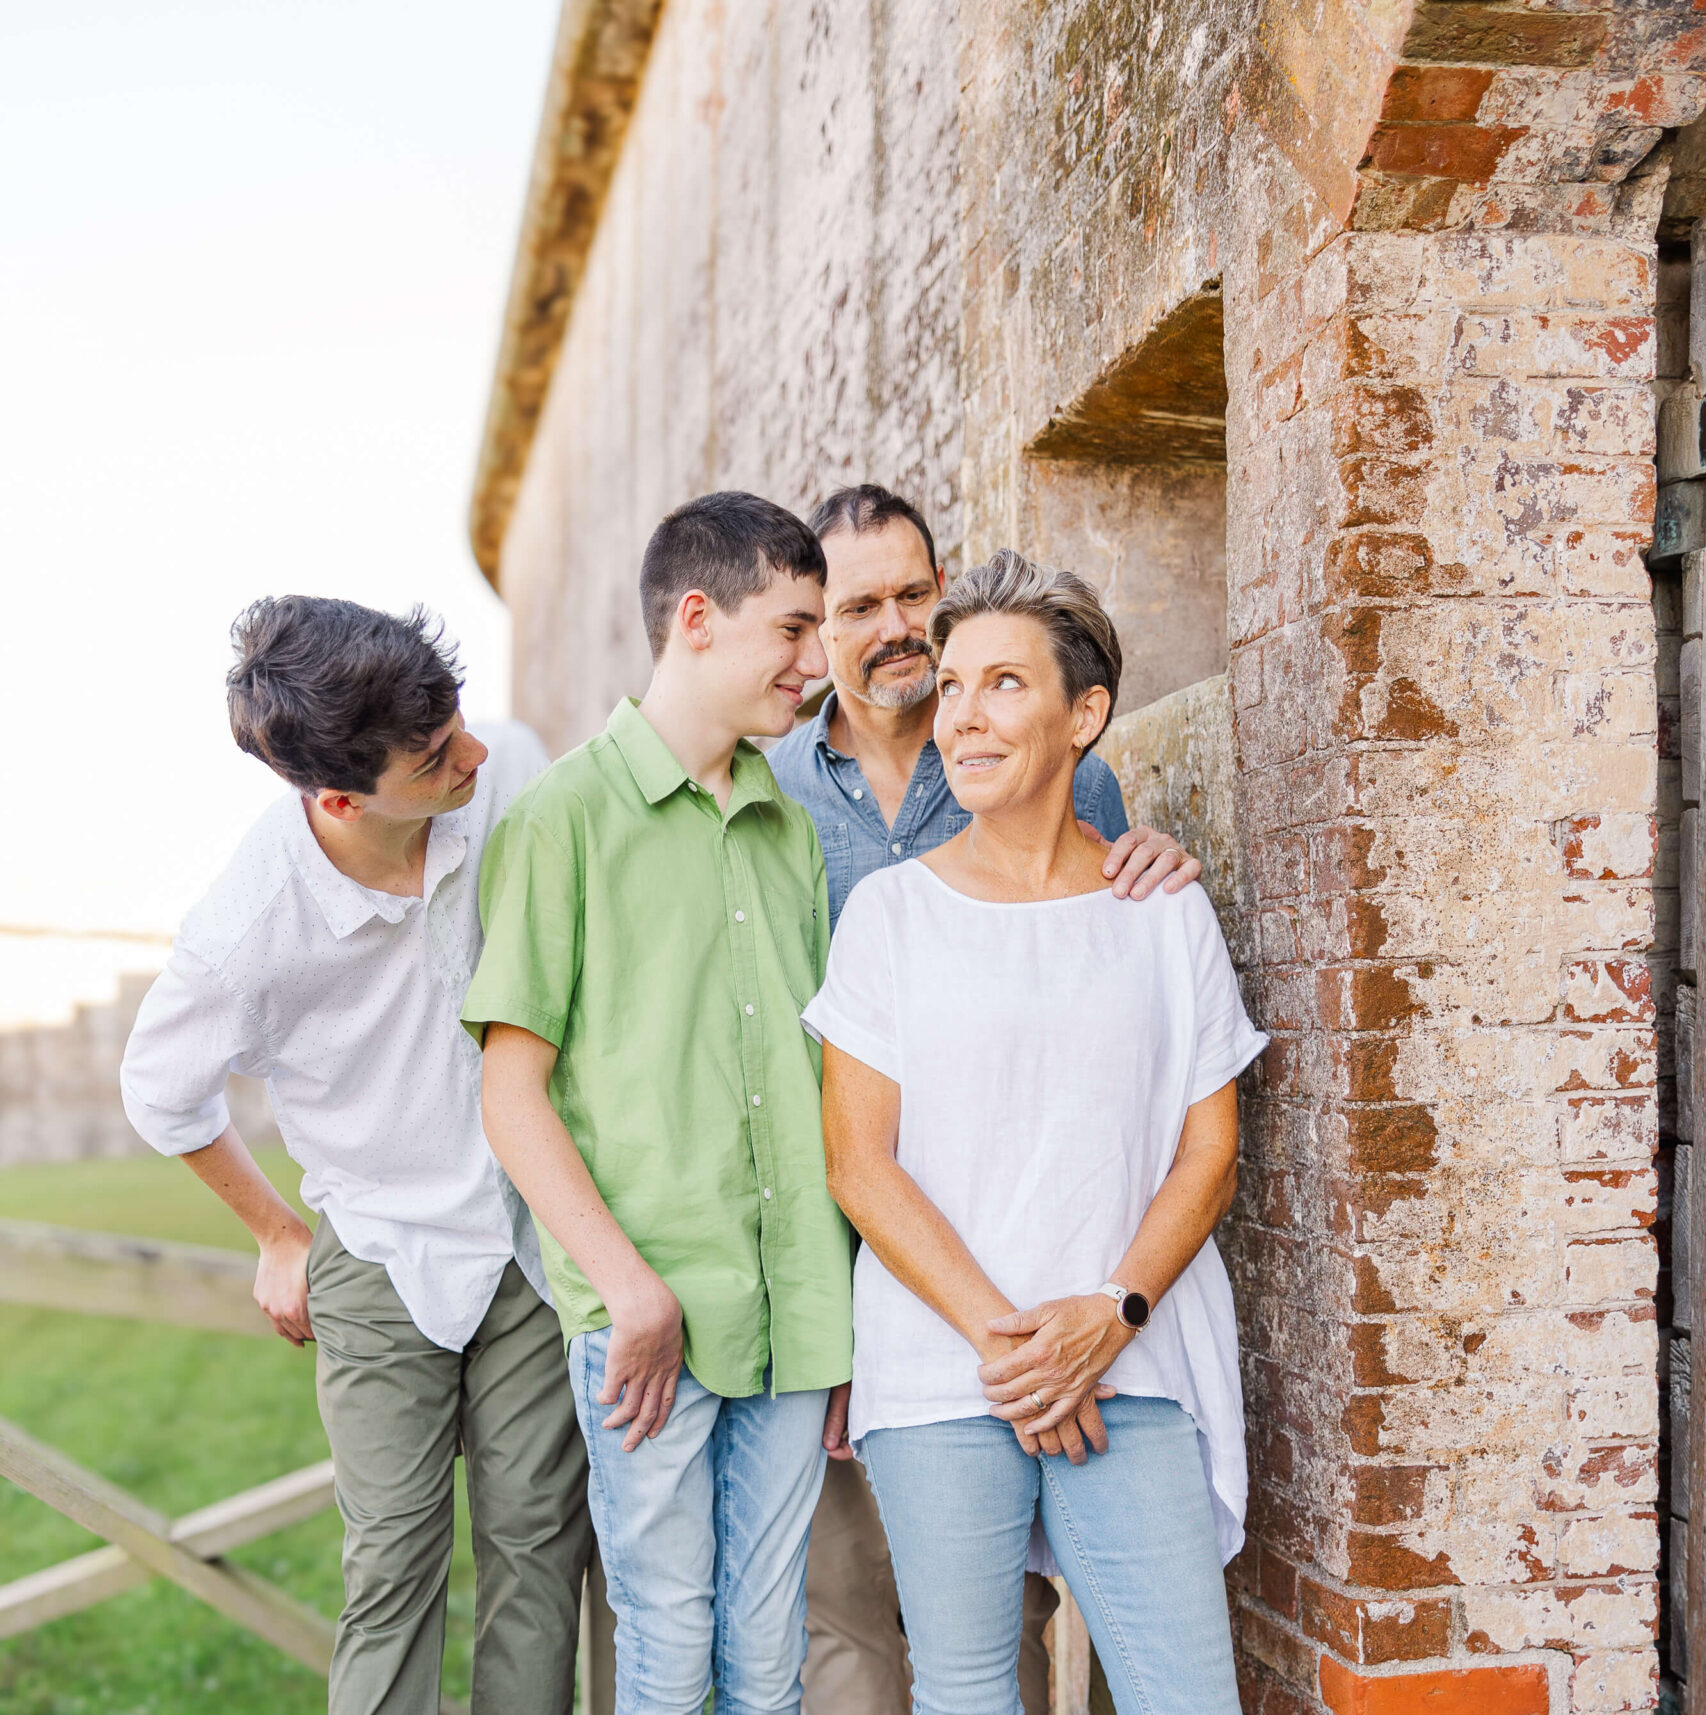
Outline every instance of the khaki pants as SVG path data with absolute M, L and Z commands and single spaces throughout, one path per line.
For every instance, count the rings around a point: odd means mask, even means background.
M 831 1461 L 813 1521 L 807 1568 L 807 1625 L 809 1644 L 804 1680 L 804 1715 L 907 1715 L 911 1708 L 911 1671 L 887 1541 L 862 1465 L 855 1461 Z M 1019 1676 L 1024 1715 L 1049 1715 L 1049 1661 L 1042 1634 L 1060 1599 L 1048 1579 L 1026 1575 Z
M 337 1502 L 345 1524 L 343 1561 L 346 1601 L 337 1629 L 329 1686 L 330 1715 L 436 1715 L 439 1705 L 448 1570 L 452 1550 L 454 1460 L 460 1449 L 466 1462 L 476 1579 L 472 1715 L 572 1715 L 578 1608 L 593 1537 L 585 1504 L 586 1452 L 575 1419 L 559 1323 L 512 1262 L 465 1352 L 448 1352 L 419 1333 L 382 1267 L 352 1258 L 323 1217 L 309 1257 L 309 1308 L 317 1343 L 317 1393 L 334 1461 Z

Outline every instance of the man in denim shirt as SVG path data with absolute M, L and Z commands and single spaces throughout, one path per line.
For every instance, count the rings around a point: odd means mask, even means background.
M 872 484 L 829 495 L 810 518 L 829 564 L 822 632 L 834 685 L 817 714 L 767 752 L 777 783 L 811 813 L 826 858 L 832 930 L 855 882 L 879 868 L 928 852 L 959 832 L 971 820 L 951 795 L 932 732 L 936 703 L 934 662 L 925 639 L 929 616 L 943 592 L 943 574 L 926 521 L 909 502 Z M 805 1675 L 804 1715 L 905 1715 L 911 1706 L 909 1665 L 886 1539 L 861 1468 L 845 1453 L 829 1469 L 813 1524 L 807 1574 L 809 1651 Z M 1078 818 L 1112 844 L 1104 869 L 1116 895 L 1143 898 L 1164 879 L 1173 892 L 1198 876 L 1201 866 L 1165 834 L 1129 828 L 1119 785 L 1110 767 L 1092 751 L 1077 766 L 1074 797 Z M 1048 1706 L 1047 1657 L 1040 1634 L 1058 1599 L 1046 1579 L 1028 1576 L 1020 1680 L 1026 1715 L 1042 1715 Z

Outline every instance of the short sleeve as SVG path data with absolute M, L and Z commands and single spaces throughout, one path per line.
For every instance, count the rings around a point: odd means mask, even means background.
M 1196 1002 L 1196 1037 L 1189 1100 L 1191 1105 L 1213 1094 L 1248 1066 L 1264 1049 L 1269 1039 L 1251 1024 L 1239 993 L 1235 973 L 1211 903 L 1201 887 L 1193 884 L 1179 895 L 1185 906 Z
M 896 999 L 887 923 L 878 885 L 883 872 L 852 889 L 830 945 L 827 972 L 822 988 L 801 1015 L 806 1028 L 817 1040 L 829 1043 L 893 1081 L 900 1082 L 901 1070 L 895 1017 Z
M 479 898 L 485 945 L 463 1005 L 462 1022 L 479 1041 L 493 1021 L 515 1025 L 561 1047 L 580 968 L 583 886 L 581 871 L 570 850 L 573 834 L 565 815 L 560 832 L 530 805 L 512 807 L 493 830 L 482 861 Z
M 1074 780 L 1075 813 L 1079 819 L 1089 822 L 1110 843 L 1128 831 L 1129 823 L 1117 777 L 1102 758 L 1091 751 L 1079 762 Z
M 145 1142 L 164 1155 L 183 1155 L 214 1143 L 231 1123 L 224 1090 L 233 1070 L 256 1077 L 267 1074 L 267 1055 L 258 1021 L 240 996 L 204 961 L 179 945 L 144 998 L 127 1044 L 120 1072 L 120 1092 L 128 1120 Z

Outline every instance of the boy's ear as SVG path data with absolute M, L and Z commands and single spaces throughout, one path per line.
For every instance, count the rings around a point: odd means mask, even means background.
M 702 590 L 690 590 L 683 595 L 678 604 L 675 619 L 690 648 L 698 652 L 708 649 L 712 642 L 710 618 L 714 605 Z
M 317 808 L 330 818 L 349 823 L 359 820 L 364 811 L 364 800 L 358 795 L 331 789 L 322 789 L 313 794 Z

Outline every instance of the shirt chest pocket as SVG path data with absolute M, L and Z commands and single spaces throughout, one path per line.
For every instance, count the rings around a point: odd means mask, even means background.
M 816 969 L 815 905 L 803 890 L 767 887 L 765 891 L 770 933 L 785 984 L 801 1011 L 811 1001 L 820 986 Z
M 843 823 L 819 827 L 818 832 L 825 859 L 831 923 L 838 920 L 854 881 L 851 841 L 847 825 Z

